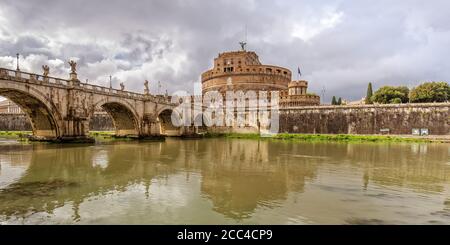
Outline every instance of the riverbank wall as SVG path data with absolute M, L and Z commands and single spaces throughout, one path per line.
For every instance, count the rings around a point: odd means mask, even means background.
M 423 130 L 431 135 L 450 135 L 450 103 L 431 103 L 427 104 L 375 105 L 339 106 L 320 106 L 300 107 L 280 108 L 280 133 L 286 133 L 321 134 L 382 134 L 411 135 L 415 129 Z
M 31 125 L 28 118 L 25 114 L 20 114 L 12 113 L 14 114 L 4 113 L 0 113 L 0 131 L 31 131 L 32 129 Z M 111 117 L 107 114 L 95 114 L 90 123 L 90 129 L 94 131 L 114 131 L 115 129 Z
M 1 113 L 0 116 L 0 131 L 31 131 L 32 129 L 31 125 L 28 118 L 25 114 L 9 113 Z
M 106 113 L 102 113 L 100 114 L 94 114 L 91 121 L 90 122 L 90 130 L 95 131 L 114 131 L 115 129 L 113 122 L 110 116 Z

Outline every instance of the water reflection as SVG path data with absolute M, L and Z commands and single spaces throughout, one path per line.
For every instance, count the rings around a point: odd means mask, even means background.
M 448 144 L 379 144 L 303 143 L 245 140 L 209 139 L 205 140 L 172 140 L 146 143 L 124 142 L 91 146 L 66 146 L 37 144 L 29 145 L 12 144 L 0 146 L 0 219 L 7 222 L 20 221 L 26 223 L 90 222 L 95 223 L 203 223 L 208 222 L 219 223 L 381 223 L 392 217 L 388 222 L 400 223 L 414 221 L 414 212 L 425 212 L 424 222 L 444 222 L 449 217 L 450 205 L 448 189 L 450 170 Z M 65 215 L 70 215 L 70 221 L 57 219 Z M 420 211 L 412 202 L 422 205 Z

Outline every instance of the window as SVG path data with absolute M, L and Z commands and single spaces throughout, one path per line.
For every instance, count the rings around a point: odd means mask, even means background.
M 233 72 L 233 67 L 226 67 L 225 69 L 224 67 L 224 72 Z

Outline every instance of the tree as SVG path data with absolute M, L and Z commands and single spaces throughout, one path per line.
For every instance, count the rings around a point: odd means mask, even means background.
M 337 105 L 336 97 L 334 96 L 333 95 L 331 104 L 333 105 Z
M 342 99 L 340 96 L 337 102 L 337 105 L 342 105 Z
M 395 98 L 391 100 L 390 103 L 391 104 L 401 104 L 402 102 L 403 101 L 399 98 Z
M 404 103 L 407 103 L 409 100 L 408 96 L 409 94 L 409 90 L 407 87 L 403 86 L 396 87 L 390 86 L 384 86 L 377 90 L 371 98 L 372 102 L 376 102 L 382 104 Z
M 423 103 L 440 102 L 444 102 L 450 100 L 450 85 L 446 82 L 426 82 L 411 90 L 410 95 L 410 101 L 413 103 Z
M 369 83 L 368 86 L 365 100 L 365 104 L 373 104 L 372 100 L 371 99 L 373 95 L 372 84 L 373 83 Z

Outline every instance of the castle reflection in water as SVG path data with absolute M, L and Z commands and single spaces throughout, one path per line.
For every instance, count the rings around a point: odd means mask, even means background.
M 169 140 L 165 142 L 150 142 L 146 143 L 126 142 L 101 144 L 89 146 L 0 144 L 0 217 L 22 219 L 37 213 L 54 214 L 55 210 L 61 207 L 70 205 L 72 220 L 76 222 L 84 219 L 79 206 L 93 198 L 126 192 L 137 186 L 143 196 L 148 199 L 152 194 L 151 189 L 171 185 L 173 193 L 165 193 L 168 195 L 180 192 L 180 201 L 184 191 L 194 201 L 206 201 L 211 204 L 211 211 L 238 222 L 251 218 L 258 209 L 270 210 L 281 207 L 287 199 L 301 197 L 306 188 L 346 188 L 350 185 L 344 178 L 355 178 L 357 185 L 347 189 L 360 193 L 372 188 L 405 188 L 413 193 L 429 193 L 448 194 L 450 171 L 448 164 L 448 145 L 416 144 L 361 144 L 329 143 L 294 143 L 264 140 L 243 140 L 221 139 L 193 140 Z M 192 197 L 194 192 L 183 187 L 184 183 L 199 181 L 198 197 Z M 440 212 L 448 212 L 450 208 L 450 200 L 445 200 Z M 334 176 L 332 181 L 324 182 L 322 179 Z M 322 183 L 335 183 L 328 186 L 324 187 Z M 172 176 L 183 176 L 176 179 Z

